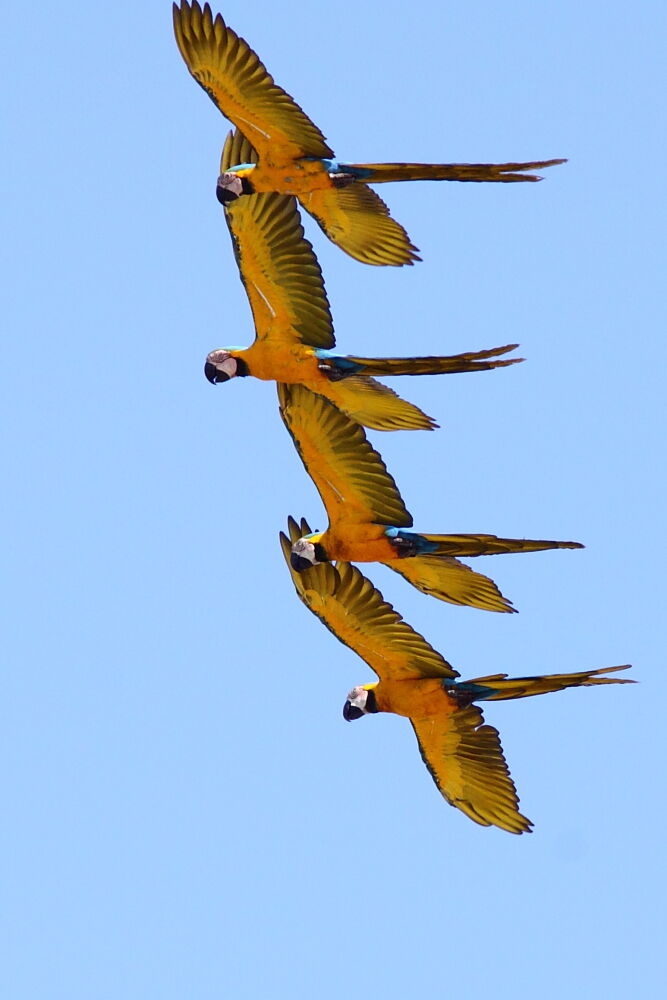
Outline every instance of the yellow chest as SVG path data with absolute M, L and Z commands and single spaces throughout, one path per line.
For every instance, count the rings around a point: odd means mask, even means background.
M 263 162 L 256 165 L 249 177 L 255 192 L 275 192 L 299 196 L 313 191 L 331 188 L 334 184 L 322 162 L 304 159 L 283 161 L 264 158 Z
M 392 557 L 394 551 L 389 541 L 386 537 L 382 526 L 365 523 L 360 524 L 350 523 L 343 523 L 339 530 L 330 529 L 322 543 L 330 559 L 337 559 L 354 562 L 373 562 L 384 561 Z M 344 506 L 345 499 L 343 496 L 342 501 Z
M 408 680 L 381 680 L 374 691 L 379 710 L 413 718 L 448 715 L 457 710 L 457 703 L 446 692 L 440 679 L 435 678 Z
M 248 366 L 252 375 L 263 380 L 284 382 L 290 384 L 312 382 L 324 378 L 317 365 L 317 359 L 310 348 L 300 343 L 293 343 L 286 346 L 268 338 L 257 341 L 242 354 Z

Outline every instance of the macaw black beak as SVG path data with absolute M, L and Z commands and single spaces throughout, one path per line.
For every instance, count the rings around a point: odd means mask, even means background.
M 293 552 L 290 557 L 291 568 L 300 573 L 308 569 L 312 568 L 313 564 L 308 559 Z
M 349 700 L 347 700 L 344 705 L 343 710 L 343 716 L 346 721 L 353 721 L 360 718 L 365 714 L 361 709 L 356 706 L 353 706 Z
M 205 376 L 209 382 L 213 384 L 222 383 L 228 381 L 230 377 L 227 373 L 219 369 L 216 365 L 209 361 L 206 361 L 204 369 Z
M 234 201 L 242 195 L 245 191 L 243 179 L 232 173 L 223 173 L 218 178 L 216 186 L 216 196 L 218 201 L 224 206 Z

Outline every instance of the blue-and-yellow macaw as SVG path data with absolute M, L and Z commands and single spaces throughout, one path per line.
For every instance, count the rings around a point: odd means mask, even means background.
M 287 534 L 279 535 L 282 549 L 299 598 L 341 642 L 356 652 L 380 678 L 377 683 L 357 686 L 348 694 L 342 714 L 349 721 L 370 713 L 389 712 L 408 718 L 414 729 L 423 761 L 445 799 L 481 826 L 495 826 L 515 834 L 530 832 L 533 823 L 519 812 L 519 800 L 505 760 L 497 729 L 485 724 L 482 712 L 473 703 L 521 698 L 581 686 L 633 682 L 600 675 L 627 669 L 628 665 L 574 673 L 514 678 L 501 673 L 459 682 L 459 673 L 418 633 L 411 628 L 358 569 L 346 562 L 318 564 L 298 574 L 291 565 L 292 546 L 311 529 L 303 519 L 300 525 L 290 517 Z
M 302 384 L 322 395 L 359 422 L 376 430 L 429 429 L 437 426 L 430 417 L 370 376 L 434 374 L 483 370 L 512 364 L 522 359 L 489 360 L 512 349 L 515 345 L 445 357 L 401 358 L 368 358 L 345 356 L 334 351 L 335 340 L 329 305 L 319 264 L 310 244 L 305 238 L 294 196 L 266 193 L 236 200 L 224 208 L 239 271 L 252 311 L 256 334 L 255 342 L 247 349 L 228 347 L 210 352 L 205 365 L 205 376 L 214 384 L 238 376 L 254 376 L 260 379 Z M 228 136 L 222 152 L 222 169 L 241 158 L 254 161 L 256 153 L 238 130 Z
M 321 132 L 287 93 L 277 86 L 253 50 L 217 14 L 214 19 L 209 4 L 183 1 L 173 7 L 175 38 L 188 69 L 223 114 L 246 135 L 260 156 L 258 163 L 240 162 L 221 174 L 217 184 L 217 197 L 224 203 L 248 193 L 275 192 L 295 195 L 334 243 L 357 260 L 374 265 L 405 265 L 420 259 L 405 230 L 389 216 L 389 209 L 368 184 L 407 180 L 447 180 L 477 182 L 515 182 L 540 180 L 534 175 L 521 173 L 563 163 L 563 159 L 503 164 L 350 164 L 337 161 Z
M 299 385 L 290 386 L 278 383 L 280 413 L 308 473 L 313 480 L 327 512 L 329 523 L 326 531 L 307 535 L 295 541 L 292 550 L 292 566 L 297 571 L 335 560 L 358 562 L 381 562 L 401 575 L 422 592 L 451 603 L 504 612 L 515 610 L 491 580 L 473 571 L 455 558 L 559 548 L 583 548 L 578 542 L 498 538 L 488 534 L 427 535 L 408 531 L 413 522 L 395 483 L 379 455 L 368 442 L 362 428 L 324 398 Z

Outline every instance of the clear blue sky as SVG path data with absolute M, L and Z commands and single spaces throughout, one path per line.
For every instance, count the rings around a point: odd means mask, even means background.
M 425 256 L 414 269 L 371 269 L 344 256 L 307 223 L 324 271 L 341 348 L 360 354 L 453 353 L 519 341 L 527 362 L 504 371 L 394 383 L 443 424 L 440 432 L 373 435 L 421 529 L 581 539 L 587 550 L 478 560 L 522 612 L 505 616 L 452 607 L 424 597 L 387 572 L 372 573 L 383 593 L 465 675 L 569 671 L 632 662 L 640 686 L 590 689 L 488 707 L 535 834 L 519 838 L 475 826 L 441 799 L 422 764 L 409 725 L 395 716 L 345 723 L 340 712 L 348 689 L 373 678 L 298 604 L 276 540 L 289 512 L 323 527 L 322 509 L 278 417 L 273 387 L 247 380 L 213 388 L 202 377 L 209 349 L 252 340 L 251 319 L 213 187 L 227 124 L 188 75 L 173 40 L 169 2 L 12 5 L 2 18 L 4 258 L 2 401 L 6 408 L 3 741 L 3 912 L 7 922 L 0 989 L 10 999 L 181 998 L 507 998 L 654 995 L 663 981 L 659 927 L 664 915 L 664 741 L 658 731 L 664 680 L 664 251 L 664 5 L 658 2 L 454 3 L 228 4 L 223 13 L 325 132 L 340 157 L 354 160 L 495 161 L 568 156 L 540 185 L 394 185 L 381 192 Z

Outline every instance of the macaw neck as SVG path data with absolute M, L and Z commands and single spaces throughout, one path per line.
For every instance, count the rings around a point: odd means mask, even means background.
M 365 708 L 366 712 L 372 714 L 378 713 L 380 709 L 378 705 L 375 692 L 378 687 L 378 682 L 370 684 L 363 685 L 364 689 L 368 692 Z
M 320 532 L 318 533 L 313 533 L 303 536 L 304 538 L 313 543 L 315 552 L 315 557 L 318 563 L 330 562 L 330 559 L 325 549 L 321 544 L 321 540 L 324 536 L 325 532 Z

